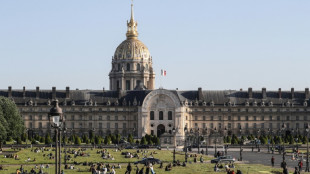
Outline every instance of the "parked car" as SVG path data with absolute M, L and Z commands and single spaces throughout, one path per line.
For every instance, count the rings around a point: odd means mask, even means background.
M 158 159 L 154 158 L 143 158 L 143 159 L 134 163 L 135 164 L 142 164 L 147 165 L 148 163 L 155 164 L 155 163 L 159 164 L 162 162 Z
M 138 148 L 147 149 L 151 146 L 148 145 L 142 145 L 138 146 Z
M 211 163 L 226 163 L 235 162 L 235 158 L 234 158 L 230 156 L 221 156 L 215 159 L 213 159 L 212 158 Z

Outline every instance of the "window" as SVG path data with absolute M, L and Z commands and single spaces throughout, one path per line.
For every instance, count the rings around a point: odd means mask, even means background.
M 304 116 L 304 121 L 307 121 L 307 116 Z
M 107 123 L 107 129 L 110 129 L 110 123 Z
M 246 123 L 245 126 L 246 129 L 250 128 L 249 127 L 248 123 Z
M 118 129 L 118 123 L 115 123 L 115 129 Z
M 117 89 L 120 89 L 120 84 L 118 79 L 116 82 Z
M 138 62 L 137 67 L 137 71 L 140 71 L 140 64 Z
M 102 129 L 102 123 L 99 123 L 99 129 Z
M 73 114 L 71 117 L 71 120 L 74 120 L 75 118 L 75 116 Z
M 240 129 L 241 125 L 241 123 L 238 123 L 237 126 L 238 129 Z
M 300 127 L 298 122 L 297 124 L 296 122 L 296 129 Z
M 253 123 L 253 128 L 256 129 L 257 127 L 256 123 Z
M 231 116 L 228 116 L 228 120 L 231 121 Z
M 218 128 L 221 129 L 222 128 L 222 124 L 220 123 L 218 123 Z
M 131 64 L 127 63 L 127 69 L 125 70 L 130 71 L 130 65 Z
M 290 120 L 290 116 L 287 116 L 286 119 L 288 122 Z
M 39 128 L 42 129 L 42 122 L 39 122 Z
M 280 123 L 277 123 L 277 129 L 280 129 Z
M 207 120 L 206 119 L 206 116 L 203 116 L 203 121 Z
M 42 115 L 39 115 L 39 120 L 42 120 Z
M 140 80 L 136 80 L 136 86 L 140 86 L 141 81 Z
M 296 121 L 299 121 L 299 116 L 296 116 Z
M 130 80 L 126 80 L 126 90 L 130 90 Z
M 126 120 L 126 116 L 123 116 L 123 120 Z
M 154 111 L 150 111 L 150 120 L 154 120 Z
M 241 121 L 241 116 L 238 116 L 238 121 Z
M 265 128 L 264 123 L 261 123 L 261 129 L 264 129 Z
M 169 111 L 168 114 L 168 120 L 172 120 L 172 111 Z
M 219 120 L 221 121 L 222 120 L 222 116 L 219 116 Z
M 151 135 L 154 135 L 154 130 L 151 130 Z
M 163 120 L 163 111 L 159 111 L 159 120 Z
M 29 117 L 29 120 L 32 120 L 33 119 L 31 114 Z
M 71 128 L 74 129 L 75 127 L 74 126 L 74 122 L 71 122 Z
M 211 115 L 211 121 L 215 120 L 214 119 L 213 115 L 212 117 Z
M 280 121 L 280 116 L 277 116 L 277 121 Z
M 83 120 L 83 118 L 81 114 L 79 117 L 80 120 Z
M 272 123 L 269 123 L 269 128 L 272 129 L 273 128 Z
M 195 123 L 195 128 L 198 128 L 198 123 Z
M 231 123 L 228 123 L 228 129 L 231 129 L 232 128 Z
M 269 120 L 272 121 L 272 116 L 269 116 Z
M 123 129 L 126 129 L 127 127 L 126 123 L 123 123 Z
M 197 115 L 196 117 L 195 115 L 195 121 L 199 120 L 198 119 Z
M 89 127 L 91 130 L 92 126 L 92 123 L 89 123 Z
M 263 117 L 262 115 L 261 120 L 264 121 L 264 116 Z
M 33 126 L 31 122 L 29 124 L 29 128 L 33 128 Z
M 213 123 L 210 123 L 210 128 L 212 128 L 213 130 L 214 126 Z
M 250 120 L 249 119 L 248 115 L 247 117 L 246 115 L 246 121 Z
M 287 129 L 290 129 L 290 123 L 287 123 Z
M 257 119 L 256 115 L 255 117 L 254 115 L 253 120 L 256 121 Z
M 80 124 L 79 122 L 79 127 L 82 128 L 83 127 L 81 122 Z
M 89 120 L 92 120 L 92 116 L 89 116 Z
M 137 126 L 135 122 L 133 126 L 135 128 L 137 128 Z
M 107 116 L 107 120 L 109 121 L 110 120 L 110 116 Z
M 118 121 L 118 116 L 115 116 L 115 120 Z
M 203 123 L 203 127 L 205 130 L 206 126 L 206 123 Z
M 121 65 L 119 63 L 118 65 L 118 71 L 122 70 L 121 69 Z
M 102 116 L 99 116 L 99 120 L 102 120 Z

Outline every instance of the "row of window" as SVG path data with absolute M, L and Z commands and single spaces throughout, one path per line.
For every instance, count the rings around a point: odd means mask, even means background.
M 259 120 L 264 121 L 266 116 L 253 116 L 251 117 L 247 116 L 236 116 L 237 120 L 239 121 L 243 120 L 248 121 L 250 120 L 255 121 Z M 283 117 L 282 115 L 282 120 L 290 121 L 295 119 L 297 121 L 301 120 L 303 118 L 304 121 L 306 121 L 308 120 L 308 116 L 297 116 L 291 117 L 293 116 L 289 116 Z M 218 117 L 210 116 L 210 119 L 211 121 L 216 120 L 213 118 L 217 118 L 217 120 L 221 121 L 222 120 L 222 116 L 216 116 Z M 232 116 L 227 116 L 227 120 L 229 121 L 233 120 Z M 274 120 L 274 116 L 269 116 L 268 119 L 269 120 L 271 121 Z M 281 116 L 276 116 L 276 120 L 279 121 L 281 120 Z M 199 120 L 199 118 L 198 116 L 194 116 L 194 120 L 197 121 Z M 202 119 L 204 121 L 208 120 L 207 119 L 207 116 L 203 116 Z M 250 118 L 252 119 L 249 119 Z
M 163 111 L 159 111 L 158 114 L 158 120 L 164 120 L 164 112 Z M 154 111 L 150 111 L 150 120 L 155 120 L 155 112 Z M 172 111 L 168 111 L 168 112 L 167 116 L 168 114 L 167 120 L 172 120 L 173 118 L 172 119 L 173 116 Z
M 71 122 L 70 127 L 67 128 L 73 128 L 71 129 L 78 128 L 84 128 L 83 125 L 83 123 L 79 123 L 77 128 L 75 125 L 77 124 L 73 122 Z M 114 123 L 114 127 L 112 128 L 117 129 L 121 128 L 126 129 L 127 129 L 127 123 L 122 123 L 122 127 L 119 127 L 119 123 Z M 33 127 L 33 123 L 31 121 L 28 128 L 32 129 L 33 128 L 37 128 L 42 129 L 43 127 L 42 122 L 40 122 L 38 123 L 38 127 Z M 88 127 L 87 128 L 91 129 L 96 127 L 93 127 L 93 123 L 88 123 Z M 98 127 L 96 128 L 103 129 L 103 123 L 98 123 Z M 109 129 L 113 127 L 111 127 L 111 123 L 106 123 L 106 128 Z M 136 123 L 133 124 L 134 128 L 136 128 Z M 69 126 L 68 124 L 67 126 Z
M 81 115 L 77 116 L 76 115 L 72 115 L 68 118 L 65 119 L 68 120 L 85 120 L 85 118 L 88 118 L 88 120 L 97 120 L 93 118 L 95 117 L 93 116 L 87 116 L 89 117 Z M 126 120 L 126 116 L 107 116 L 106 115 L 105 120 L 117 120 L 115 121 L 120 120 Z M 37 120 L 46 120 L 48 119 L 47 116 L 38 115 Z M 28 119 L 31 120 L 36 120 L 36 116 L 29 115 Z M 98 120 L 104 120 L 104 116 L 98 116 Z M 137 120 L 137 116 L 133 116 L 133 119 L 136 120 Z
M 277 124 L 269 123 L 267 128 L 265 123 L 258 123 L 260 124 L 255 123 L 249 124 L 250 123 L 245 123 L 244 122 L 243 127 L 241 123 L 237 123 L 234 125 L 236 125 L 235 129 L 239 129 L 241 126 L 242 130 L 243 128 L 248 129 L 248 128 L 261 129 L 269 128 L 271 129 L 275 128 L 279 129 L 280 131 L 282 124 L 283 123 L 275 123 Z M 210 123 L 209 126 L 209 128 L 214 129 L 212 128 L 222 129 L 222 123 L 216 123 L 218 124 L 212 123 Z M 293 128 L 297 129 L 302 128 L 300 123 L 295 123 L 295 127 Z M 226 128 L 226 125 L 225 128 L 230 129 L 232 129 L 233 124 L 232 123 L 228 123 Z M 207 125 L 206 123 L 202 123 L 201 127 L 205 129 L 206 127 L 207 129 Z M 290 123 L 286 123 L 286 129 L 290 129 Z M 195 123 L 195 128 L 196 128 L 200 127 L 198 123 Z M 308 123 L 304 123 L 303 129 L 304 128 L 306 127 Z M 248 126 L 252 125 L 251 126 L 251 127 Z M 276 124 L 276 127 L 275 126 Z
M 134 68 L 131 68 L 131 64 L 129 63 L 127 63 L 126 66 L 126 71 L 130 71 Z M 137 63 L 136 65 L 136 69 L 134 70 L 140 71 L 141 70 L 141 66 L 140 63 Z M 121 71 L 122 70 L 121 65 L 122 64 L 118 64 L 117 67 L 118 71 Z M 148 69 L 148 64 L 147 65 L 146 63 L 145 68 Z

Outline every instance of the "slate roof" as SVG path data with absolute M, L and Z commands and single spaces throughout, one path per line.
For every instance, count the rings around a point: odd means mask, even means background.
M 252 98 L 249 98 L 248 91 L 228 90 L 201 90 L 202 97 L 199 98 L 199 94 L 198 90 L 189 90 L 185 91 L 173 90 L 168 90 L 178 96 L 180 103 L 188 102 L 191 103 L 198 102 L 200 106 L 204 103 L 209 106 L 212 101 L 216 105 L 226 105 L 230 104 L 237 105 L 245 105 L 248 101 L 250 105 L 254 105 L 255 101 L 259 106 L 264 102 L 267 106 L 271 103 L 274 105 L 281 105 L 289 103 L 291 105 L 304 105 L 305 101 L 308 102 L 306 98 L 305 91 L 294 91 L 294 98 L 291 97 L 291 91 L 281 91 L 281 98 L 279 98 L 279 91 L 267 91 L 265 100 L 261 91 L 252 91 Z M 152 91 L 150 90 L 115 91 L 89 90 L 70 90 L 70 98 L 66 99 L 66 90 L 56 90 L 56 97 L 61 105 L 72 105 L 73 102 L 76 105 L 117 105 L 121 106 L 126 105 L 142 105 L 144 98 Z M 36 98 L 36 90 L 26 90 L 24 99 L 23 94 L 23 90 L 16 90 L 12 89 L 12 98 L 17 105 L 29 105 L 31 100 L 34 105 L 46 105 L 52 100 L 52 90 L 40 90 L 39 94 L 39 98 Z M 8 90 L 0 90 L 0 96 L 8 97 Z

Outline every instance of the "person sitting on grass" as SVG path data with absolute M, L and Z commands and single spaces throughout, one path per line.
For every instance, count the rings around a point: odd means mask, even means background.
M 202 164 L 204 160 L 201 154 L 200 161 Z
M 169 171 L 172 170 L 172 164 L 170 163 L 166 166 L 165 171 Z
M 214 167 L 214 172 L 218 172 L 219 171 L 218 164 L 217 162 Z
M 241 170 L 237 170 L 237 173 L 235 174 L 242 174 Z
M 35 174 L 36 173 L 33 167 L 30 172 L 31 174 Z

